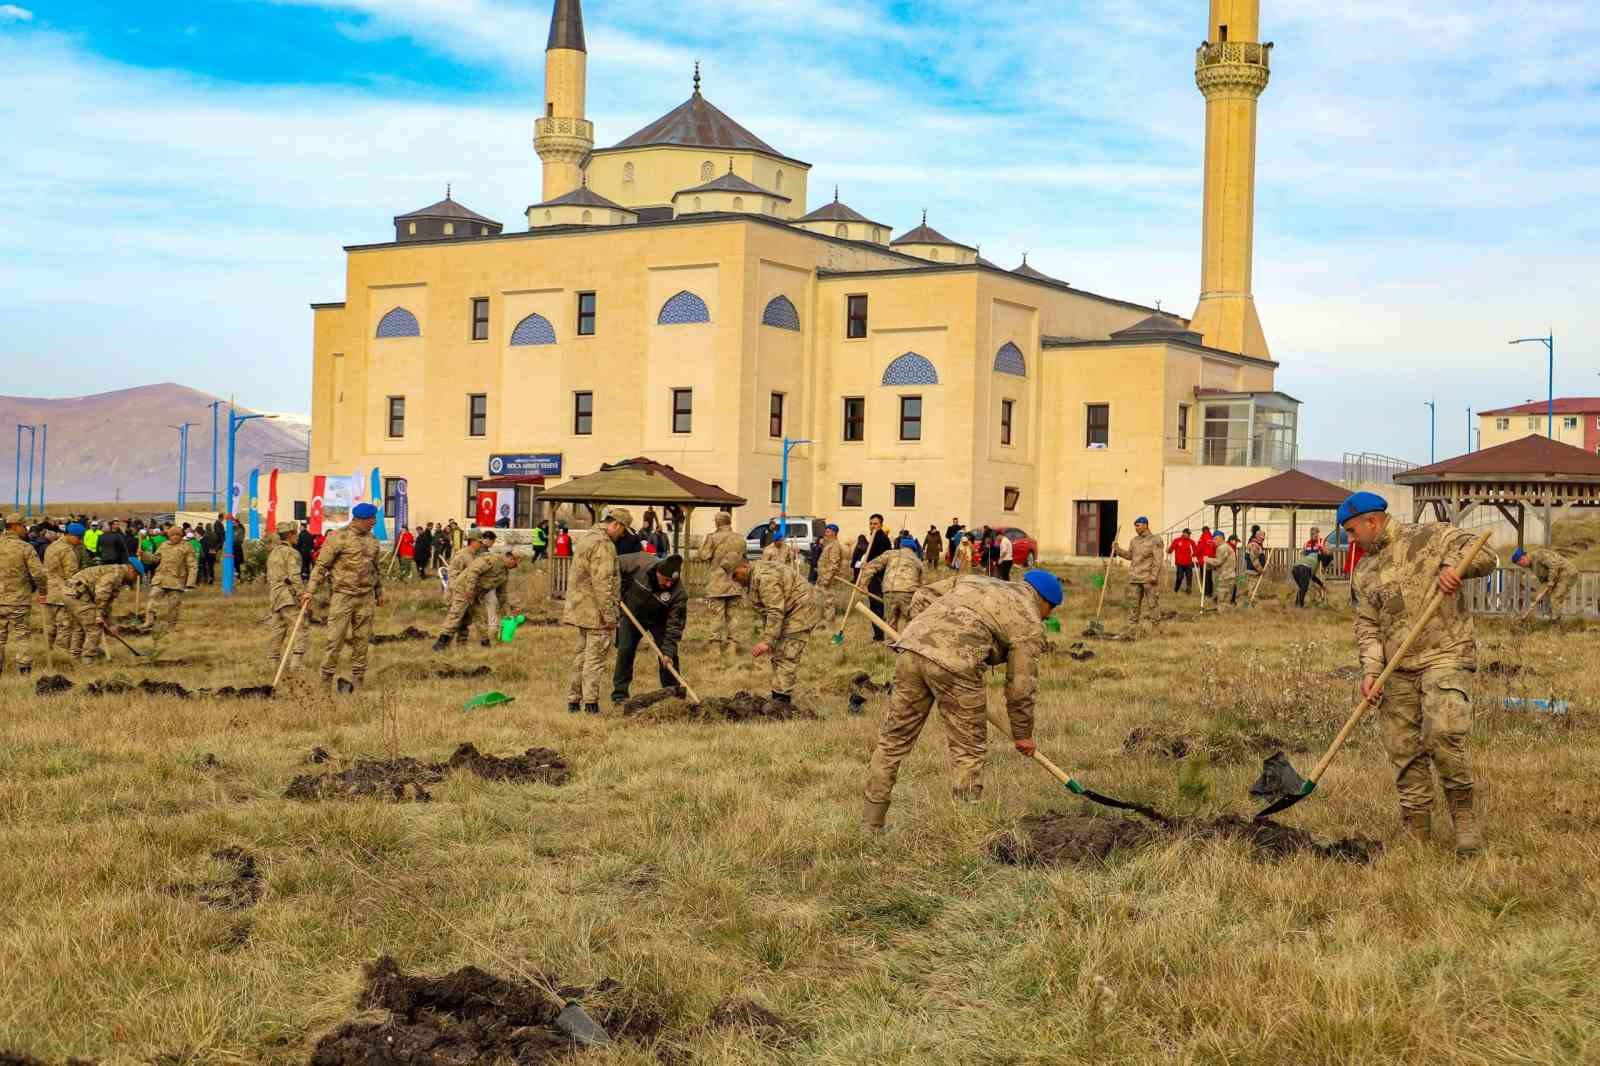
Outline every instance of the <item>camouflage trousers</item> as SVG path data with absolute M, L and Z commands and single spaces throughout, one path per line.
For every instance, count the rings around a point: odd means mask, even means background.
M 1151 625 L 1158 625 L 1160 617 L 1159 601 L 1160 597 L 1159 582 L 1131 584 L 1128 592 L 1131 601 L 1130 616 L 1130 624 L 1135 627 L 1139 625 L 1143 611 L 1148 609 Z
M 1559 619 L 1563 614 L 1563 606 L 1579 576 L 1575 573 L 1569 573 L 1556 581 L 1545 599 L 1542 609 L 1552 617 Z
M 819 582 L 815 590 L 818 612 L 823 626 L 830 631 L 834 630 L 840 611 L 836 590 L 832 587 Z
M 63 650 L 75 658 L 82 654 L 85 640 L 84 627 L 69 607 L 63 604 L 47 604 L 46 609 L 45 635 L 47 647 L 57 650 Z
M 84 660 L 110 657 L 104 642 L 104 631 L 100 624 L 100 610 L 92 601 L 79 598 L 68 593 L 65 608 L 73 616 L 83 633 L 81 648 L 81 655 Z
M 270 612 L 267 621 L 270 636 L 267 653 L 268 660 L 275 669 L 281 660 L 285 644 L 294 630 L 301 610 L 293 603 Z M 309 625 L 301 619 L 293 644 L 292 656 L 294 665 L 298 666 L 306 653 L 309 637 Z
M 911 619 L 911 605 L 914 593 L 908 592 L 884 592 L 883 618 L 886 624 L 897 632 L 901 632 Z
M 151 590 L 146 610 L 145 628 L 159 639 L 165 634 L 176 627 L 184 593 L 180 590 L 156 587 Z
M 977 800 L 982 794 L 982 771 L 987 743 L 986 692 L 982 677 L 954 673 L 913 652 L 903 652 L 898 656 L 889 708 L 881 724 L 879 737 L 870 762 L 864 798 L 871 803 L 889 802 L 900 764 L 914 746 L 933 707 L 937 705 L 948 743 L 952 789 L 958 799 Z
M 772 643 L 772 648 L 768 655 L 770 659 L 773 673 L 773 693 L 781 695 L 792 695 L 797 683 L 798 669 L 812 630 L 792 630 L 784 629 Z
M 1459 667 L 1437 667 L 1414 673 L 1394 672 L 1385 685 L 1379 711 L 1379 724 L 1383 745 L 1395 770 L 1401 809 L 1426 812 L 1433 806 L 1433 787 L 1428 768 L 1436 769 L 1441 785 L 1448 791 L 1472 789 L 1473 782 L 1467 750 L 1467 738 L 1471 724 L 1471 672 Z
M 601 686 L 605 679 L 607 660 L 615 635 L 614 627 L 595 629 L 574 627 L 577 637 L 568 696 L 569 701 L 595 705 L 599 702 Z
M 31 601 L 25 604 L 0 606 L 0 669 L 3 669 L 8 646 L 14 642 L 18 645 L 16 660 L 19 668 L 32 669 L 32 641 L 31 618 L 33 605 Z
M 336 593 L 332 597 L 328 612 L 328 641 L 321 664 L 321 677 L 326 684 L 333 681 L 342 652 L 348 647 L 352 683 L 359 685 L 367 672 L 369 647 L 373 631 L 375 608 L 372 593 L 356 595 Z
M 454 637 L 465 636 L 470 625 L 470 635 L 478 639 L 491 639 L 495 623 L 491 624 L 493 610 L 494 590 L 489 590 L 481 596 L 469 597 L 459 592 L 453 592 L 442 633 Z
M 712 642 L 722 644 L 737 643 L 733 635 L 733 612 L 738 601 L 738 597 L 716 597 L 707 599 L 712 623 Z

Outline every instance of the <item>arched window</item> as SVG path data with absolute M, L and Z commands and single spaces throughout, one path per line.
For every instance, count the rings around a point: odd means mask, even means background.
M 547 223 L 551 222 L 553 217 L 553 212 L 548 209 L 544 213 L 544 219 Z
M 777 328 L 794 331 L 800 331 L 800 323 L 796 308 L 788 298 L 782 295 L 777 295 L 765 307 L 762 317 L 762 324 Z
M 776 171 L 775 182 L 775 190 L 779 192 L 783 191 L 784 175 L 783 171 L 780 169 Z
M 660 310 L 658 317 L 658 325 L 672 325 L 710 322 L 709 311 L 704 301 L 696 295 L 687 291 L 681 291 L 666 301 Z
M 733 210 L 738 211 L 742 211 L 744 207 L 744 203 L 742 197 L 736 196 L 733 201 Z
M 1021 350 L 1013 343 L 1008 341 L 998 351 L 995 357 L 993 368 L 995 372 L 1022 377 L 1026 376 L 1025 358 Z
M 408 234 L 417 234 L 417 223 L 413 221 L 408 224 Z
M 445 222 L 443 228 L 444 235 L 454 235 L 454 222 Z
M 884 371 L 881 383 L 886 386 L 926 385 L 938 385 L 938 377 L 935 367 L 928 359 L 914 352 L 907 352 L 891 361 Z
M 940 252 L 936 247 L 930 250 L 930 259 L 937 261 L 940 257 Z
M 627 161 L 623 168 L 623 179 L 624 183 L 630 183 L 634 181 L 635 177 L 635 168 L 633 163 Z
M 510 346 L 528 346 L 551 345 L 556 343 L 555 332 L 549 320 L 534 312 L 520 321 L 512 332 Z
M 702 202 L 701 197 L 697 196 L 693 200 L 693 210 L 698 213 L 702 207 Z
M 584 224 L 590 224 L 593 219 L 592 211 L 587 209 L 582 212 L 581 221 Z
M 420 337 L 420 328 L 417 319 L 412 313 L 402 307 L 396 307 L 388 312 L 381 318 L 376 331 L 377 338 Z
M 701 181 L 706 182 L 711 181 L 715 175 L 715 169 L 713 163 L 709 161 L 705 161 L 702 165 L 701 170 Z
M 848 228 L 847 224 L 841 223 L 836 226 L 836 236 L 839 238 L 848 238 Z

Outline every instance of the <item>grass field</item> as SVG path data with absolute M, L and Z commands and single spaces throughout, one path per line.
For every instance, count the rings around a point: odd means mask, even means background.
M 985 843 L 1031 812 L 1095 813 L 994 738 L 981 805 L 951 803 L 941 729 L 932 722 L 903 771 L 885 836 L 858 830 L 864 770 L 884 698 L 855 718 L 843 713 L 853 672 L 889 677 L 893 659 L 854 621 L 843 648 L 813 637 L 798 696 L 821 720 L 737 725 L 567 715 L 568 631 L 524 628 L 514 645 L 431 657 L 421 641 L 376 647 L 368 691 L 336 702 L 301 685 L 271 702 L 84 694 L 90 679 L 173 679 L 190 688 L 267 683 L 258 588 L 226 605 L 209 590 L 192 595 L 167 666 L 130 660 L 76 672 L 74 691 L 44 699 L 10 669 L 0 685 L 0 1046 L 47 1062 L 306 1063 L 323 1034 L 356 1018 L 364 965 L 387 954 L 407 973 L 437 975 L 471 964 L 507 979 L 531 970 L 597 990 L 584 1003 L 631 1037 L 574 1060 L 601 1063 L 1429 1063 L 1514 1064 L 1600 1062 L 1600 797 L 1600 685 L 1593 631 L 1480 624 L 1482 659 L 1521 667 L 1519 676 L 1479 674 L 1473 754 L 1487 853 L 1458 861 L 1445 841 L 1411 847 L 1396 840 L 1391 776 L 1368 722 L 1313 796 L 1282 818 L 1326 838 L 1359 834 L 1387 839 L 1387 849 L 1367 867 L 1305 855 L 1269 863 L 1242 843 L 1172 839 L 1116 850 L 1105 861 L 1046 868 L 997 864 Z M 1195 603 L 1165 598 L 1181 617 L 1141 643 L 1091 641 L 1092 661 L 1051 655 L 1042 674 L 1039 747 L 1093 788 L 1184 814 L 1253 813 L 1247 790 L 1274 739 L 1306 770 L 1352 706 L 1354 656 L 1347 611 L 1269 606 L 1194 619 Z M 571 765 L 566 785 L 500 783 L 458 771 L 429 786 L 431 803 L 285 799 L 294 776 L 344 768 L 358 755 L 443 761 L 465 741 L 498 756 L 549 746 Z M 693 616 L 684 665 L 703 695 L 769 687 L 767 667 L 711 657 Z M 379 614 L 380 633 L 438 624 L 436 589 L 410 585 Z M 1087 573 L 1073 573 L 1059 646 L 1075 640 L 1095 604 Z M 713 1024 L 728 997 L 749 998 L 784 1019 L 782 1028 Z M 1565 718 L 1501 710 L 1506 694 L 1570 699 Z M 493 667 L 493 678 L 442 681 L 427 675 L 438 664 Z M 464 713 L 463 702 L 490 687 L 517 697 L 506 707 Z M 1122 627 L 1121 587 L 1113 586 L 1107 621 Z M 655 686 L 641 666 L 635 694 Z

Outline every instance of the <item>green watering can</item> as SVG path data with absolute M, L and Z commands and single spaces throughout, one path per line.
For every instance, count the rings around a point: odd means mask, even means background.
M 526 614 L 520 614 L 516 616 L 508 616 L 501 619 L 499 639 L 504 643 L 509 643 L 513 642 L 516 631 L 526 620 Z
M 1049 632 L 1058 634 L 1062 632 L 1061 621 L 1057 618 L 1052 616 L 1043 620 L 1043 627 Z
M 514 702 L 514 698 L 497 691 L 491 691 L 486 693 L 478 695 L 467 701 L 464 707 L 464 712 L 469 712 L 475 709 L 484 709 Z

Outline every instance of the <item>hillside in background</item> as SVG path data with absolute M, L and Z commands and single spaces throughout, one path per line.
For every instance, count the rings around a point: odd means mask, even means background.
M 186 421 L 196 423 L 189 431 L 189 488 L 192 497 L 211 488 L 211 445 L 212 413 L 207 406 L 219 398 L 178 384 L 166 383 L 79 397 L 55 399 L 0 396 L 0 500 L 9 508 L 14 495 L 16 424 L 48 424 L 47 501 L 109 501 L 119 497 L 124 500 L 172 500 L 176 494 L 179 464 L 179 433 L 174 427 Z M 237 470 L 242 474 L 258 464 L 266 453 L 305 453 L 310 428 L 294 416 L 281 416 L 277 421 L 255 420 L 243 425 L 238 436 Z M 219 484 L 226 476 L 226 404 L 219 425 Z M 27 491 L 27 439 L 23 437 L 23 493 Z

